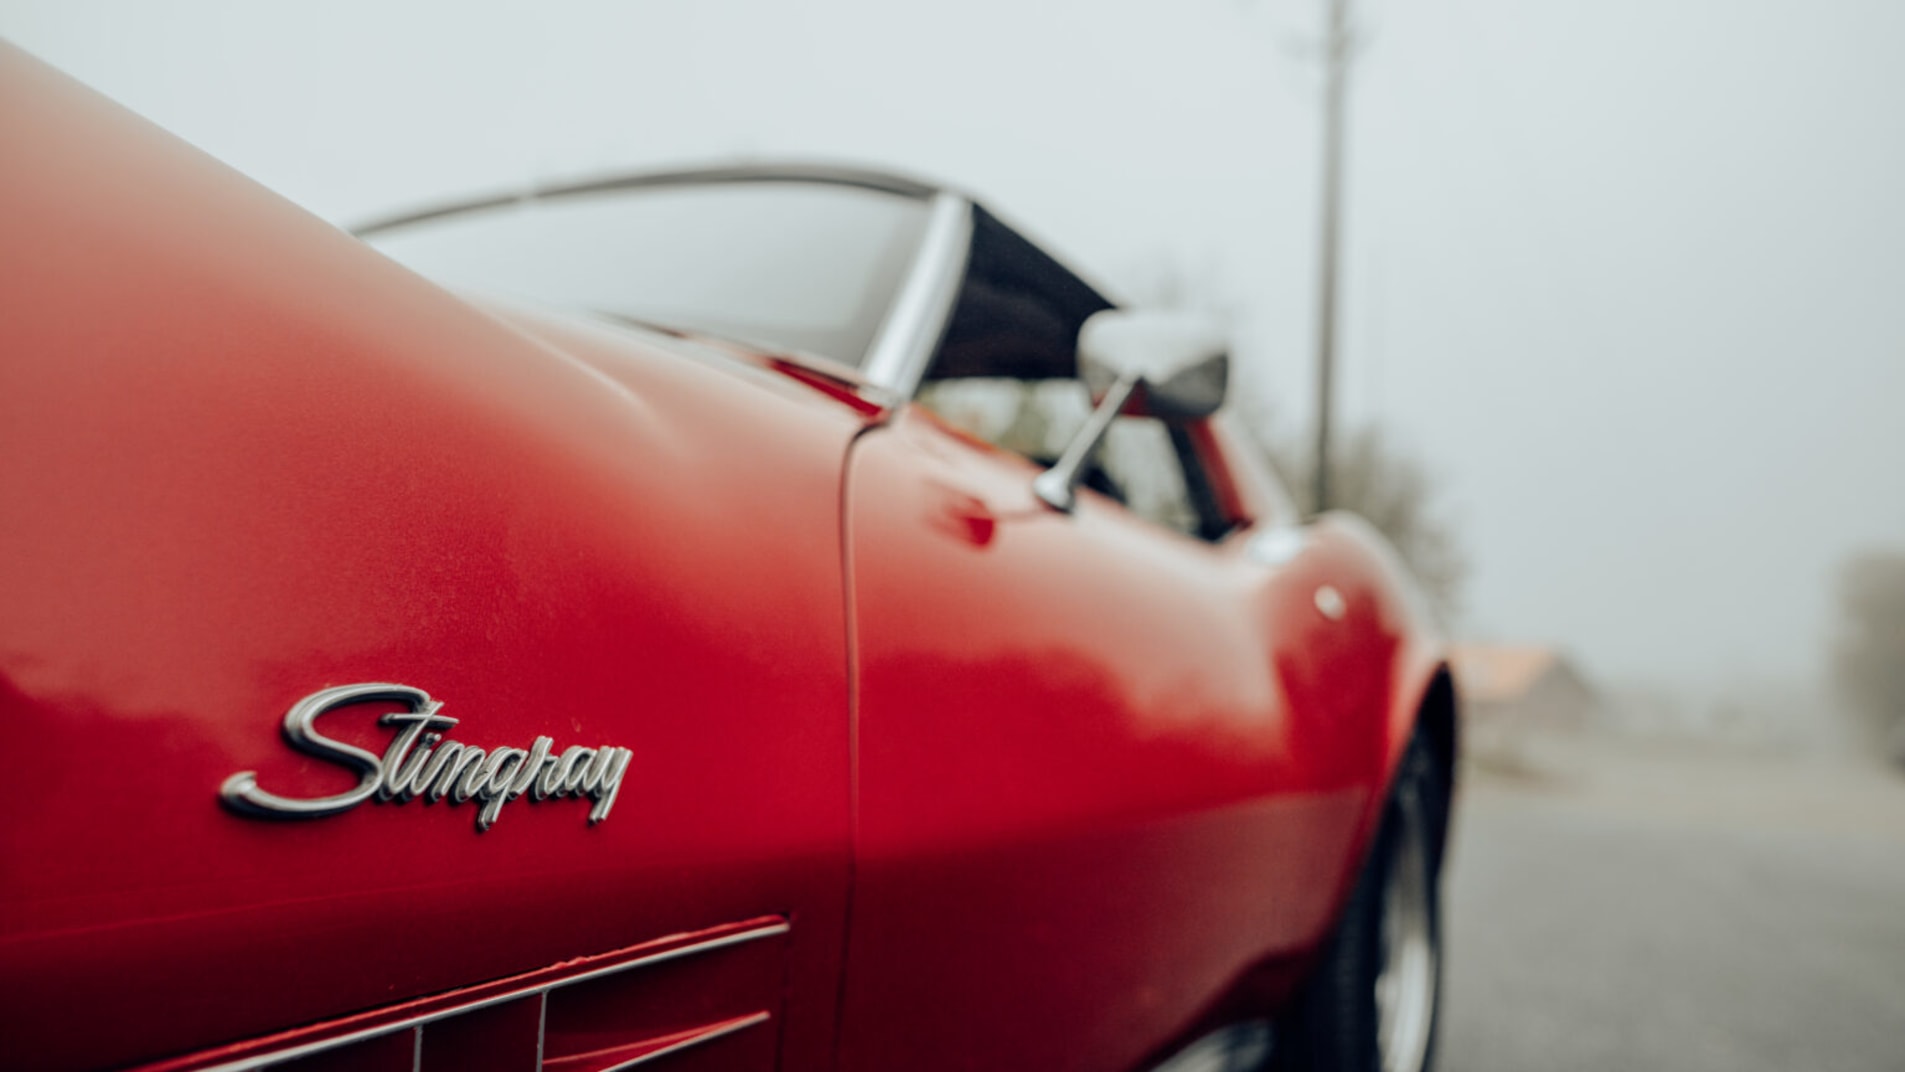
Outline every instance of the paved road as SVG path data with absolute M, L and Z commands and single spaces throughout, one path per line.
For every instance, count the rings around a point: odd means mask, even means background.
M 1632 754 L 1603 749 L 1567 764 L 1564 777 L 1535 779 L 1477 772 L 1466 787 L 1449 872 L 1447 1002 L 1440 1054 L 1441 1072 L 1749 1070 L 1905 1070 L 1905 782 L 1867 771 L 1784 762 Z

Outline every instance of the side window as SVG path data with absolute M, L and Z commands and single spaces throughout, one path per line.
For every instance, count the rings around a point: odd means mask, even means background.
M 949 423 L 985 441 L 1048 465 L 1055 461 L 1070 438 L 1089 416 L 1089 399 L 1082 384 L 1074 380 L 1018 380 L 991 376 L 929 381 L 917 392 L 916 401 Z
M 1169 529 L 1195 537 L 1213 539 L 1222 532 L 1188 437 L 1155 418 L 1121 418 L 1113 424 L 1083 482 L 1086 486 L 1120 502 L 1136 514 Z M 1082 383 L 1072 378 L 1030 381 L 996 378 L 964 378 L 929 382 L 921 390 L 916 400 L 941 418 L 979 438 L 1047 465 L 1053 464 L 1090 413 L 1090 399 Z
M 1114 484 L 1122 489 L 1126 507 L 1151 521 L 1187 535 L 1198 536 L 1202 528 L 1198 511 L 1191 495 L 1184 465 L 1166 423 L 1152 418 L 1121 418 L 1113 423 L 1100 450 L 1099 461 Z

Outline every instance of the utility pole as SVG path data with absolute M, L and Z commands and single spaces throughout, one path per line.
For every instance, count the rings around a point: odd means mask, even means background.
M 1316 432 L 1313 505 L 1318 513 L 1330 507 L 1330 451 L 1332 432 L 1333 390 L 1339 295 L 1340 247 L 1345 89 L 1354 43 L 1349 21 L 1350 0 L 1324 0 L 1329 5 L 1325 57 L 1326 64 L 1322 148 L 1321 203 L 1316 354 L 1317 363 Z

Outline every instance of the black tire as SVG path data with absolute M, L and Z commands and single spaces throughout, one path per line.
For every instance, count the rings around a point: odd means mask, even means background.
M 1380 827 L 1337 928 L 1297 998 L 1277 1023 L 1271 1069 L 1275 1072 L 1425 1072 L 1432 1068 L 1441 989 L 1440 870 L 1448 812 L 1448 786 L 1434 757 L 1419 735 L 1410 745 L 1397 772 Z

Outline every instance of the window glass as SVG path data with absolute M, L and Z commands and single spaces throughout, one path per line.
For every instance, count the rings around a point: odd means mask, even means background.
M 1083 384 L 1075 380 L 1024 380 L 978 377 L 926 382 L 915 399 L 943 419 L 981 439 L 1048 465 L 1055 462 L 1072 436 L 1090 414 L 1090 401 Z
M 672 185 L 561 195 L 436 217 L 373 235 L 368 240 L 396 260 L 446 285 L 732 338 L 765 347 L 807 352 L 860 366 L 918 244 L 926 219 L 926 204 L 916 198 L 840 185 L 793 180 Z
M 933 382 L 923 386 L 917 400 L 945 420 L 980 438 L 1048 465 L 1054 462 L 1090 414 L 1090 400 L 1084 385 L 1075 379 L 1030 381 L 986 378 L 968 378 Z M 1125 504 L 1128 509 L 1160 525 L 1187 534 L 1199 533 L 1199 515 L 1187 486 L 1183 466 L 1167 426 L 1154 418 L 1124 418 L 1114 421 L 1082 483 Z
M 1101 452 L 1101 462 L 1112 480 L 1123 489 L 1126 504 L 1132 511 L 1156 523 L 1188 535 L 1199 533 L 1199 516 L 1189 492 L 1180 459 L 1166 423 L 1153 418 L 1121 418 L 1109 427 Z

